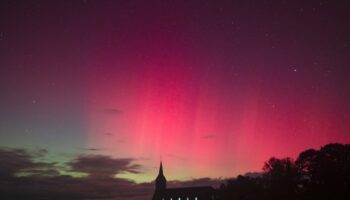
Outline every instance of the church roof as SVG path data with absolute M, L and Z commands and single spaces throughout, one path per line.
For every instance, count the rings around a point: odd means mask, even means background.
M 195 194 L 212 194 L 214 192 L 214 188 L 210 186 L 204 186 L 200 187 L 190 187 L 172 188 L 168 188 L 162 193 L 165 195 L 169 194 L 172 195 L 178 195 Z
M 187 187 L 171 188 L 167 188 L 166 190 L 174 192 L 182 190 L 180 191 L 195 191 L 193 190 L 198 191 L 210 191 L 214 190 L 214 188 L 210 186 L 198 186 L 200 187 L 196 186 L 198 187 Z

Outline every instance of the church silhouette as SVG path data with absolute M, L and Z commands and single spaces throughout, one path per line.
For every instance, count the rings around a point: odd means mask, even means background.
M 152 200 L 216 200 L 215 190 L 212 186 L 194 187 L 172 188 L 166 188 L 167 181 L 163 173 L 163 169 L 162 162 L 160 164 L 159 173 L 155 181 L 155 191 Z

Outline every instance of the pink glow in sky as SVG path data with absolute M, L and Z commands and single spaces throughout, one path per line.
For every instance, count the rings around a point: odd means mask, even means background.
M 262 52 L 247 52 L 242 56 L 238 48 L 231 51 L 233 63 L 228 64 L 216 57 L 208 56 L 206 52 L 196 51 L 196 46 L 184 46 L 185 39 L 175 37 L 176 33 L 165 34 L 156 27 L 153 33 L 160 36 L 152 40 L 150 36 L 131 38 L 126 38 L 132 41 L 137 40 L 128 51 L 115 46 L 98 45 L 94 48 L 91 59 L 88 93 L 89 104 L 87 109 L 90 114 L 88 146 L 93 147 L 106 148 L 113 155 L 136 158 L 145 166 L 145 174 L 137 177 L 136 180 L 153 180 L 160 159 L 164 160 L 167 176 L 171 179 L 186 179 L 206 176 L 213 177 L 228 177 L 251 171 L 260 171 L 264 162 L 272 156 L 287 157 L 296 157 L 301 150 L 313 147 L 317 148 L 329 142 L 350 141 L 349 130 L 343 110 L 336 101 L 342 101 L 342 99 L 334 99 L 338 91 L 331 91 L 330 86 L 321 82 L 323 77 L 313 77 L 309 70 L 280 63 L 290 59 L 288 55 L 281 58 L 268 52 L 264 54 L 272 60 L 264 60 Z M 311 87 L 325 87 L 328 92 L 315 90 Z M 186 40 L 186 44 L 196 44 L 196 39 Z M 321 85 L 312 86 L 311 81 Z M 273 60 L 274 55 L 277 61 Z
M 48 150 L 52 159 L 57 155 L 70 155 L 58 158 L 62 163 L 81 153 L 92 153 L 86 149 L 95 149 L 98 154 L 107 154 L 114 157 L 130 158 L 142 167 L 142 173 L 120 175 L 139 182 L 154 180 L 159 162 L 163 160 L 165 174 L 168 180 L 207 177 L 229 177 L 252 171 L 261 171 L 264 162 L 272 156 L 283 157 L 296 157 L 299 152 L 309 148 L 317 148 L 331 142 L 350 143 L 350 72 L 349 63 L 350 47 L 348 19 L 349 12 L 347 7 L 333 2 L 263 1 L 172 1 L 165 0 L 152 3 L 145 1 L 101 1 L 85 0 L 59 3 L 52 1 L 29 2 L 8 1 L 3 9 L 3 19 L 0 31 L 1 100 L 0 105 L 0 145 L 21 148 L 43 148 Z

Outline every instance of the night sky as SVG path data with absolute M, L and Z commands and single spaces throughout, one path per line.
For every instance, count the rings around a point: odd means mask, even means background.
M 81 169 L 79 163 L 92 156 L 106 156 L 118 162 L 115 168 L 128 165 L 129 168 L 114 171 L 121 180 L 130 179 L 138 183 L 154 181 L 159 163 L 162 159 L 167 180 L 189 180 L 207 177 L 214 179 L 232 177 L 249 172 L 261 171 L 264 162 L 272 156 L 296 158 L 299 152 L 309 148 L 317 148 L 331 142 L 350 143 L 350 5 L 345 1 L 177 1 L 173 0 L 151 1 L 16 1 L 4 0 L 0 4 L 0 148 L 5 149 L 23 149 L 29 152 L 41 152 L 39 160 L 59 164 L 59 174 L 76 174 L 67 168 L 68 164 L 75 171 L 94 173 L 93 169 Z

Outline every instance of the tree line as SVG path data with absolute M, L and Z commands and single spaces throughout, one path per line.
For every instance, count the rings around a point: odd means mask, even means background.
M 331 200 L 335 199 L 340 200 L 350 200 L 350 144 L 341 144 L 336 143 L 332 144 L 328 144 L 320 148 L 320 150 L 310 149 L 300 153 L 296 160 L 289 158 L 284 158 L 280 159 L 273 157 L 266 162 L 263 167 L 263 172 L 261 176 L 253 177 L 240 175 L 236 178 L 228 180 L 222 184 L 218 192 L 221 199 L 244 200 L 260 200 L 264 199 L 279 200 Z

